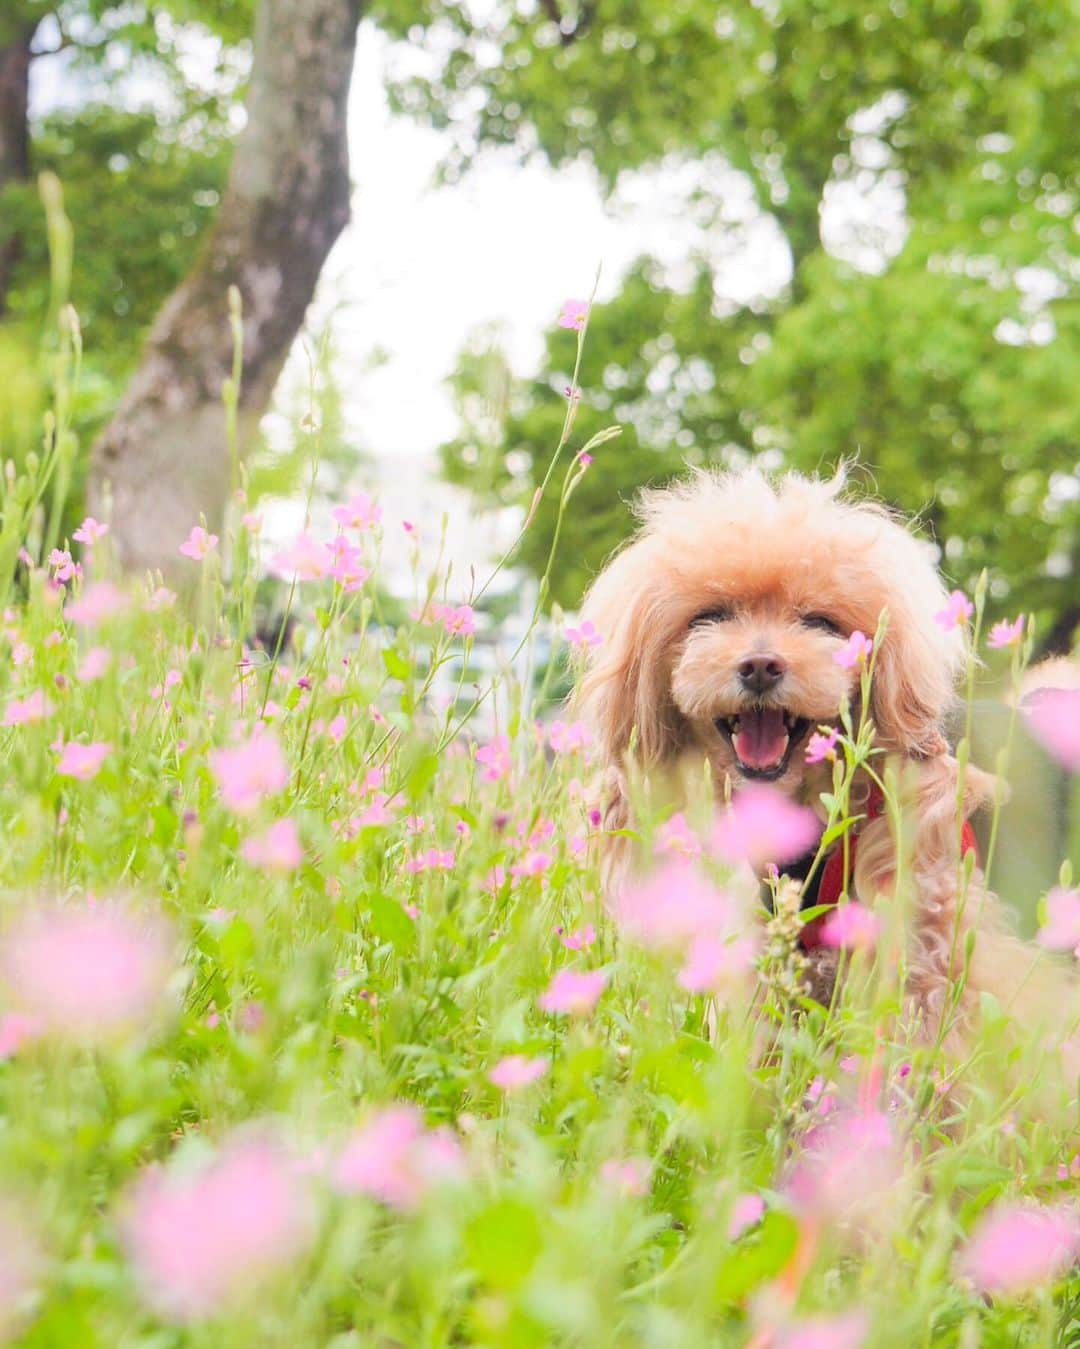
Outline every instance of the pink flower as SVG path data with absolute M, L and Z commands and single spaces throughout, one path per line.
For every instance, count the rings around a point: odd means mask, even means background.
M 946 607 L 934 615 L 934 621 L 942 628 L 947 631 L 964 626 L 974 612 L 974 606 L 962 591 L 957 589 L 952 592 L 947 601 Z
M 1024 624 L 1024 618 L 1021 614 L 1011 624 L 1005 619 L 993 625 L 990 631 L 988 639 L 988 646 L 992 649 L 1000 649 L 1018 645 L 1022 637 Z
M 743 913 L 731 895 L 712 884 L 697 867 L 680 860 L 666 862 L 645 877 L 632 877 L 626 881 L 613 903 L 614 915 L 620 927 L 632 939 L 652 950 L 680 949 L 702 933 L 729 935 L 739 929 Z
M 569 626 L 564 630 L 564 635 L 568 643 L 583 650 L 597 647 L 603 643 L 603 637 L 590 620 L 586 620 L 578 626 Z
M 587 923 L 581 928 L 573 932 L 560 935 L 560 940 L 565 949 L 576 951 L 587 949 L 596 942 L 597 933 L 593 924 Z
M 642 1197 L 648 1193 L 650 1183 L 651 1167 L 646 1160 L 638 1158 L 621 1159 L 613 1158 L 604 1162 L 600 1169 L 600 1177 L 603 1182 L 621 1195 L 628 1197 Z
M 439 606 L 441 611 L 438 616 L 448 634 L 468 636 L 474 635 L 476 631 L 475 614 L 471 606 L 464 604 L 456 606 Z
M 33 651 L 29 644 L 23 641 L 16 641 L 12 647 L 11 657 L 13 665 L 17 667 L 25 666 L 31 662 L 33 655 Z
M 339 1157 L 333 1175 L 334 1187 L 345 1193 L 365 1193 L 393 1208 L 408 1210 L 416 1208 L 433 1185 L 458 1179 L 464 1174 L 464 1161 L 457 1139 L 447 1128 L 426 1131 L 419 1112 L 413 1105 L 390 1106 L 375 1111 L 364 1125 L 354 1133 Z
M 77 578 L 82 575 L 82 568 L 75 563 L 67 550 L 53 549 L 50 554 L 48 560 L 49 567 L 53 569 L 55 581 L 64 582 Z
M 596 1004 L 608 980 L 608 974 L 602 970 L 580 971 L 564 969 L 555 974 L 547 990 L 538 999 L 539 1008 L 548 1013 L 582 1015 L 588 1013 Z
M 270 731 L 260 731 L 246 742 L 212 752 L 210 762 L 223 801 L 228 808 L 244 815 L 252 813 L 263 799 L 284 789 L 289 779 L 289 768 L 276 736 Z
M 837 728 L 823 728 L 809 737 L 805 752 L 805 759 L 808 764 L 816 764 L 828 761 L 836 761 L 836 746 L 839 734 Z
M 300 532 L 289 546 L 279 551 L 270 559 L 269 568 L 272 573 L 283 579 L 291 579 L 294 575 L 300 582 L 322 579 L 328 575 L 333 565 L 333 555 L 327 546 L 311 537 L 307 532 Z
M 100 523 L 89 515 L 73 533 L 74 540 L 82 543 L 87 546 L 91 546 L 98 540 L 108 534 L 110 527 L 107 523 Z
M 7 727 L 18 726 L 42 720 L 52 713 L 53 707 L 42 690 L 35 690 L 23 699 L 11 699 L 7 705 L 1 725 Z
M 782 1330 L 773 1342 L 774 1349 L 858 1349 L 866 1343 L 869 1327 L 869 1319 L 865 1312 L 855 1311 L 831 1317 L 812 1317 L 797 1325 Z
M 330 576 L 341 585 L 345 593 L 353 593 L 360 588 L 368 578 L 370 573 L 363 564 L 361 551 L 354 546 L 342 535 L 338 535 L 331 543 L 330 549 L 333 560 L 329 570 Z
M 655 850 L 658 855 L 670 854 L 687 858 L 694 858 L 701 855 L 702 849 L 700 841 L 689 825 L 683 813 L 679 811 L 658 828 L 656 836 Z
M 303 859 L 303 851 L 297 827 L 291 817 L 274 822 L 264 833 L 246 840 L 241 848 L 242 856 L 251 864 L 270 871 L 287 872 L 297 869 Z
M 0 947 L 0 977 L 16 1010 L 41 1027 L 42 1032 L 81 1042 L 99 1042 L 125 1031 L 140 1031 L 165 1008 L 173 963 L 170 935 L 159 920 L 115 905 L 86 904 L 36 909 L 23 914 L 7 932 Z
M 835 948 L 869 950 L 876 944 L 880 929 L 880 921 L 876 914 L 858 902 L 853 901 L 837 905 L 827 917 L 821 932 L 822 945 Z
M 488 744 L 477 749 L 476 754 L 477 763 L 483 765 L 483 771 L 480 775 L 483 781 L 497 782 L 510 773 L 512 764 L 509 736 L 499 734 Z
M 161 585 L 154 590 L 145 603 L 144 607 L 147 612 L 159 612 L 172 607 L 177 599 L 175 592 Z
M 254 535 L 261 532 L 263 524 L 263 515 L 260 513 L 249 511 L 242 514 L 242 523 L 245 529 L 250 533 Z
M 191 528 L 188 539 L 179 546 L 179 552 L 184 556 L 196 561 L 203 561 L 217 545 L 219 540 L 217 535 L 209 533 L 203 526 L 196 525 Z
M 142 1175 L 133 1188 L 122 1224 L 123 1240 L 146 1301 L 167 1320 L 186 1322 L 204 1318 L 290 1269 L 305 1252 L 315 1234 L 307 1189 L 294 1164 L 267 1139 L 237 1137 L 226 1142 L 214 1159 L 198 1170 L 153 1167 Z
M 873 640 L 860 631 L 856 629 L 838 651 L 834 651 L 832 659 L 838 665 L 847 669 L 861 668 L 869 658 L 873 648 Z
M 558 327 L 580 331 L 584 327 L 589 314 L 590 306 L 588 302 L 570 299 L 563 302 L 563 308 L 558 320 Z
M 94 647 L 87 651 L 78 669 L 77 676 L 80 682 L 90 682 L 102 677 L 111 666 L 112 656 L 108 648 L 101 647 Z
M 1072 950 L 1080 952 L 1080 889 L 1057 886 L 1050 890 L 1045 899 L 1046 921 L 1037 934 L 1037 942 L 1045 948 L 1055 950 Z
M 795 1207 L 803 1213 L 833 1221 L 870 1221 L 887 1206 L 883 1204 L 901 1178 L 901 1157 L 888 1117 L 879 1110 L 838 1111 L 805 1137 L 801 1154 L 788 1180 L 786 1190 Z
M 102 581 L 89 585 L 77 599 L 70 600 L 65 607 L 65 616 L 69 621 L 81 626 L 93 626 L 119 614 L 126 607 L 127 601 L 122 591 L 108 581 Z
M 381 520 L 382 510 L 366 492 L 359 491 L 354 493 L 345 504 L 334 508 L 331 513 L 333 520 L 344 527 L 364 531 L 372 528 Z
M 525 855 L 521 862 L 511 866 L 511 875 L 518 877 L 530 877 L 542 875 L 550 868 L 553 859 L 550 854 L 541 850 L 530 850 Z
M 548 1072 L 550 1065 L 546 1059 L 515 1054 L 503 1058 L 488 1072 L 489 1079 L 495 1086 L 504 1091 L 512 1091 L 520 1089 L 536 1081 Z
M 18 1013 L 8 1013 L 0 1015 L 0 1061 L 10 1058 L 21 1050 L 24 1045 L 32 1042 L 43 1033 L 43 1025 L 38 1018 Z
M 1080 1216 L 1075 1209 L 1000 1202 L 981 1218 L 961 1255 L 960 1269 L 984 1293 L 1006 1295 L 1020 1294 L 1060 1278 L 1080 1257 Z
M 728 862 L 748 861 L 753 868 L 759 868 L 769 861 L 781 866 L 801 856 L 818 840 L 822 826 L 812 811 L 791 801 L 774 787 L 753 784 L 736 794 L 730 807 L 718 815 L 712 834 L 712 847 Z
M 747 1193 L 737 1197 L 732 1209 L 727 1235 L 730 1241 L 734 1241 L 746 1231 L 760 1222 L 765 1212 L 765 1202 L 759 1194 Z
M 753 969 L 758 949 L 758 942 L 751 935 L 727 940 L 714 932 L 701 932 L 694 937 L 689 946 L 686 961 L 676 977 L 679 985 L 691 993 L 717 993 L 743 982 Z
M 1080 773 L 1080 689 L 1059 689 L 1045 688 L 1039 690 L 1024 700 L 1023 710 L 1027 726 L 1031 733 L 1053 757 L 1057 759 L 1071 773 Z
M 588 749 L 592 742 L 592 734 L 585 722 L 579 720 L 569 724 L 556 719 L 548 728 L 548 744 L 557 753 L 571 753 Z
M 59 775 L 85 781 L 96 777 L 105 759 L 111 751 L 112 745 L 106 742 L 94 742 L 84 745 L 77 742 L 68 742 L 61 747 L 56 770 Z

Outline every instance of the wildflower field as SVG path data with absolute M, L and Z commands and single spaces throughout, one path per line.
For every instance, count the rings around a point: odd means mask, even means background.
M 1000 1013 L 984 1008 L 982 1038 L 962 1064 L 912 1040 L 898 1017 L 904 954 L 899 911 L 837 917 L 833 938 L 849 974 L 829 1009 L 806 999 L 801 980 L 797 896 L 774 880 L 772 917 L 762 907 L 752 868 L 805 847 L 806 814 L 751 792 L 717 820 L 704 798 L 675 816 L 641 789 L 639 834 L 658 865 L 610 912 L 598 888 L 602 805 L 589 728 L 544 697 L 544 680 L 503 672 L 474 686 L 469 667 L 481 581 L 418 575 L 407 621 L 388 622 L 375 584 L 382 533 L 404 528 L 361 492 L 336 507 L 329 537 L 310 531 L 264 558 L 258 517 L 239 505 L 224 539 L 195 523 L 181 553 L 188 593 L 120 581 L 106 525 L 87 519 L 67 547 L 14 556 L 63 447 L 63 409 L 50 457 L 7 485 L 2 731 L 3 904 L 0 958 L 0 1333 L 29 1346 L 751 1345 L 785 1347 L 1080 1344 L 1080 1150 L 1075 1121 L 1043 1111 L 1038 1047 L 1013 1044 Z M 875 761 L 868 727 L 849 724 L 846 737 L 815 736 L 811 752 L 835 759 L 831 838 L 844 828 L 853 769 Z M 283 578 L 296 629 L 268 649 L 251 649 L 256 578 L 265 564 Z M 1077 945 L 1080 902 L 1067 871 L 1042 907 L 1044 945 Z M 551 679 L 604 637 L 588 626 L 555 625 Z M 994 637 L 1019 674 L 1027 649 L 1019 623 Z M 587 446 L 561 478 L 563 503 L 590 462 Z M 872 640 L 855 653 L 872 678 Z M 973 617 L 961 596 L 949 621 Z

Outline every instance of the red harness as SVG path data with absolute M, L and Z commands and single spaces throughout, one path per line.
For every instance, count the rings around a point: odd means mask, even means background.
M 845 855 L 844 838 L 840 838 L 827 855 L 823 864 L 815 904 L 835 906 L 846 889 L 848 876 L 854 872 L 859 830 L 856 826 L 850 832 L 847 845 L 847 869 L 845 873 Z M 811 950 L 822 946 L 822 929 L 830 915 L 822 913 L 801 928 L 800 942 L 804 949 Z M 884 797 L 877 785 L 872 785 L 866 807 L 866 822 L 879 818 L 884 810 Z M 964 822 L 961 843 L 962 853 L 975 852 L 977 861 L 977 843 L 974 831 L 969 821 Z

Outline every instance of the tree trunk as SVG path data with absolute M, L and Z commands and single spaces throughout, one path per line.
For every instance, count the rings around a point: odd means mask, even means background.
M 31 43 L 38 20 L 0 24 L 0 318 L 5 314 L 12 273 L 19 254 L 19 238 L 5 225 L 2 201 L 4 192 L 11 185 L 26 182 L 30 172 L 30 150 L 28 120 L 29 75 L 31 60 Z
M 219 215 L 197 263 L 158 314 L 137 369 L 111 421 L 93 450 L 89 494 L 91 510 L 102 514 L 111 497 L 112 536 L 126 568 L 175 570 L 179 545 L 202 514 L 213 531 L 221 526 L 229 489 L 230 467 L 221 392 L 233 362 L 226 292 L 234 284 L 242 296 L 244 363 L 239 409 L 241 447 L 259 421 L 308 306 L 327 255 L 348 219 L 350 194 L 346 129 L 347 102 L 361 0 L 259 0 L 246 127 L 239 138 Z

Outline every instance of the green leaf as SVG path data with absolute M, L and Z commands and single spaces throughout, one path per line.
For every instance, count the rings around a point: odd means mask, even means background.
M 503 1197 L 472 1219 L 466 1230 L 466 1244 L 470 1262 L 478 1277 L 495 1288 L 510 1289 L 521 1283 L 530 1272 L 543 1246 L 542 1232 L 538 1216 L 532 1208 L 520 1200 Z
M 407 954 L 414 950 L 416 943 L 416 931 L 414 922 L 405 912 L 401 905 L 390 897 L 376 894 L 369 897 L 367 911 L 368 925 L 377 939 L 393 946 L 399 953 Z
M 714 1296 L 719 1303 L 725 1305 L 738 1304 L 751 1292 L 780 1273 L 794 1252 L 798 1237 L 798 1227 L 792 1215 L 770 1210 L 752 1236 L 739 1242 L 731 1255 L 721 1265 L 714 1282 Z
M 412 666 L 395 648 L 385 648 L 382 653 L 383 661 L 389 675 L 394 678 L 404 681 L 408 679 L 412 672 Z

